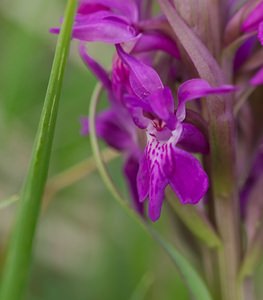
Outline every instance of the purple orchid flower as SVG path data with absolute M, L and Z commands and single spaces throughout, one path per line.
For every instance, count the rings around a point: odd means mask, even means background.
M 100 81 L 107 92 L 111 107 L 98 115 L 96 119 L 96 131 L 99 137 L 103 139 L 109 146 L 121 152 L 125 155 L 125 161 L 123 170 L 132 198 L 132 203 L 135 210 L 142 216 L 144 215 L 144 205 L 139 200 L 139 198 L 136 181 L 137 175 L 139 168 L 139 162 L 142 155 L 142 151 L 139 145 L 136 129 L 128 111 L 122 104 L 122 94 L 125 89 L 125 69 L 121 68 L 118 68 L 118 64 L 115 60 L 111 80 L 105 69 L 98 63 L 91 58 L 86 51 L 84 44 L 80 44 L 79 51 L 84 62 Z M 85 117 L 81 119 L 82 128 L 81 133 L 86 136 L 89 132 L 88 119 Z
M 91 42 L 98 41 L 113 44 L 115 44 L 134 40 L 134 52 L 139 52 L 139 53 L 148 51 L 161 50 L 169 54 L 177 59 L 180 57 L 179 51 L 174 40 L 159 30 L 145 30 L 139 23 L 139 17 L 142 13 L 140 10 L 142 9 L 140 1 L 130 0 L 123 2 L 119 0 L 82 0 L 79 5 L 73 28 L 72 37 L 81 41 Z M 52 28 L 49 32 L 57 34 L 61 30 L 58 28 Z M 147 20 L 148 25 L 155 20 Z
M 199 161 L 193 155 L 187 152 L 191 149 L 191 143 L 193 149 L 197 149 L 202 153 L 207 153 L 208 149 L 208 145 L 204 136 L 195 126 L 184 123 L 186 115 L 186 102 L 195 99 L 212 94 L 217 94 L 230 92 L 234 90 L 233 86 L 226 85 L 216 88 L 210 86 L 205 80 L 199 79 L 194 79 L 187 81 L 179 87 L 178 94 L 178 107 L 175 113 L 174 102 L 170 89 L 164 86 L 155 70 L 132 56 L 124 52 L 120 45 L 116 46 L 118 54 L 122 60 L 128 67 L 130 71 L 129 78 L 130 85 L 133 95 L 126 95 L 126 104 L 130 111 L 138 127 L 146 129 L 147 143 L 143 156 L 141 160 L 137 180 L 140 201 L 143 202 L 149 195 L 149 215 L 152 221 L 158 220 L 160 216 L 162 204 L 164 199 L 164 193 L 165 187 L 169 184 L 176 194 L 182 204 L 195 204 L 199 202 L 205 194 L 208 188 L 208 178 Z M 188 147 L 188 151 L 184 150 L 179 140 L 183 137 L 183 133 L 188 136 Z M 191 134 L 187 134 L 187 130 L 191 130 Z M 193 136 L 192 140 L 189 140 L 189 136 Z

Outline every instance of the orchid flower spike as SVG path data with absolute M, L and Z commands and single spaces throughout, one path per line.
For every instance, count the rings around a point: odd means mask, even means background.
M 165 187 L 169 184 L 176 194 L 182 204 L 196 204 L 204 197 L 209 185 L 208 178 L 197 158 L 188 152 L 190 147 L 185 151 L 180 143 L 183 133 L 192 138 L 189 140 L 193 150 L 198 148 L 201 153 L 207 153 L 208 145 L 206 140 L 198 128 L 192 125 L 185 123 L 186 111 L 186 102 L 192 100 L 212 94 L 218 94 L 231 92 L 235 90 L 234 86 L 226 85 L 218 87 L 211 87 L 206 80 L 198 79 L 194 79 L 187 81 L 180 86 L 178 92 L 178 106 L 175 113 L 174 101 L 170 89 L 164 86 L 156 71 L 136 58 L 124 52 L 120 45 L 116 45 L 117 51 L 124 64 L 128 66 L 130 72 L 129 79 L 131 90 L 133 94 L 126 96 L 126 104 L 130 111 L 136 124 L 141 128 L 144 129 L 147 136 L 147 144 L 142 158 L 140 164 L 137 180 L 140 201 L 145 201 L 149 196 L 149 215 L 152 221 L 156 221 L 160 216 L 162 204 L 164 200 L 164 193 Z M 134 110 L 135 106 L 140 112 Z M 191 135 L 187 133 L 191 129 Z

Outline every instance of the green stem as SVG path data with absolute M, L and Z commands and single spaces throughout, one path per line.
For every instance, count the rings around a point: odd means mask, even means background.
M 14 231 L 10 243 L 6 261 L 2 276 L 2 281 L 0 295 L 0 300 L 17 300 L 22 298 L 26 283 L 30 266 L 33 241 L 35 233 L 41 205 L 41 201 L 46 181 L 57 115 L 60 94 L 65 66 L 67 59 L 75 10 L 77 4 L 77 0 L 69 0 L 66 10 L 61 32 L 58 41 L 45 100 L 33 149 L 29 170 L 22 189 Z

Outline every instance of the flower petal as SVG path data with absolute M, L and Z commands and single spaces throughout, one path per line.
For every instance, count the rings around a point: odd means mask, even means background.
M 143 112 L 151 112 L 150 106 L 148 104 L 141 100 L 136 97 L 129 95 L 125 95 L 124 99 L 125 103 L 126 106 L 134 122 L 139 128 L 144 129 L 148 126 L 149 122 L 149 119 L 144 116 Z
M 256 30 L 259 24 L 259 23 L 263 21 L 263 1 L 260 1 L 260 2 L 250 13 L 246 18 L 243 23 L 241 27 L 241 28 L 243 32 L 247 32 L 251 31 Z
M 234 61 L 234 70 L 236 73 L 249 58 L 252 54 L 252 53 L 255 48 L 257 41 L 256 37 L 254 36 L 253 36 L 244 41 L 244 42 L 237 50 L 235 54 Z
M 258 30 L 258 38 L 262 46 L 263 46 L 263 23 L 262 21 L 259 25 Z
M 154 166 L 152 170 L 151 171 L 150 179 L 149 198 L 149 215 L 150 219 L 154 222 L 158 220 L 160 218 L 161 210 L 164 199 L 164 195 L 165 187 L 167 186 L 168 182 L 167 178 L 162 176 L 159 170 L 158 164 L 154 164 Z
M 224 85 L 217 87 L 212 87 L 206 80 L 200 79 L 192 79 L 187 81 L 186 81 L 182 84 L 180 86 L 178 90 L 178 106 L 176 114 L 177 118 L 179 121 L 183 121 L 185 119 L 186 109 L 186 102 L 191 100 L 196 99 L 207 96 L 213 94 L 220 94 L 232 92 L 236 90 L 235 86 L 229 85 Z
M 209 150 L 209 145 L 207 140 L 202 132 L 195 126 L 189 123 L 183 123 L 182 125 L 183 129 L 177 145 L 183 149 L 189 152 L 208 154 Z
M 169 182 L 172 188 L 177 195 L 179 199 L 182 204 L 196 204 L 200 201 L 207 191 L 209 184 L 207 175 L 204 171 L 199 161 L 192 155 L 180 149 L 174 147 L 173 152 L 173 171 L 169 177 Z
M 260 85 L 263 84 L 263 68 L 261 68 L 252 78 L 250 81 L 250 84 L 254 86 Z
M 169 54 L 177 59 L 181 58 L 180 57 L 180 54 L 178 49 L 177 46 L 173 40 L 172 40 L 167 36 L 158 32 L 153 32 L 151 33 L 143 33 L 136 43 L 132 51 L 135 52 L 145 52 L 152 51 L 161 50 Z
M 138 19 L 138 8 L 136 4 L 133 0 L 126 1 L 114 0 L 82 0 L 78 11 L 78 13 L 80 9 L 85 12 L 90 11 L 89 7 L 93 7 L 95 5 L 98 7 L 104 8 L 108 8 L 109 9 L 117 14 L 122 15 L 126 17 L 133 22 L 136 22 Z M 94 9 L 93 11 L 90 12 L 94 12 Z
M 182 204 L 196 204 L 205 194 L 208 188 L 208 178 L 199 161 L 192 155 L 183 150 L 179 149 L 176 145 L 176 141 L 177 139 L 172 136 L 167 142 L 161 142 L 157 140 L 155 136 L 149 133 L 148 140 L 143 160 L 141 164 L 137 180 L 139 192 L 143 201 L 149 192 L 149 215 L 152 221 L 156 221 L 160 216 L 161 208 L 164 198 L 164 193 L 165 187 L 169 184 L 176 193 Z M 147 178 L 150 178 L 149 182 Z
M 99 137 L 105 140 L 107 144 L 116 149 L 122 151 L 127 150 L 131 151 L 134 147 L 134 142 L 130 132 L 126 130 L 121 121 L 118 117 L 118 113 L 113 109 L 109 109 L 99 114 L 96 119 L 96 131 Z
M 130 40 L 137 36 L 137 32 L 133 26 L 127 23 L 122 20 L 115 17 L 116 18 L 111 18 L 99 20 L 90 21 L 80 25 L 74 25 L 72 34 L 73 38 L 80 40 L 87 41 L 99 41 L 107 43 L 111 43 L 115 44 Z
M 130 71 L 130 76 L 129 78 L 131 87 L 135 95 L 140 98 L 143 99 L 157 90 L 164 88 L 160 78 L 155 70 L 140 61 L 134 57 L 124 52 L 120 45 L 117 45 L 116 47 L 118 54 L 124 63 L 129 67 Z
M 140 162 L 137 177 L 137 185 L 138 189 L 139 201 L 142 202 L 147 198 L 149 191 L 149 174 L 148 165 L 147 156 L 144 154 Z
M 91 3 L 91 1 L 80 1 L 79 8 L 78 6 L 77 14 L 81 14 L 85 15 L 95 13 L 99 11 L 105 10 L 109 10 L 110 9 L 106 6 L 102 4 L 98 3 L 98 1 L 94 1 L 94 3 Z
M 165 88 L 159 89 L 154 92 L 151 94 L 145 99 L 149 104 L 152 109 L 152 112 L 161 119 L 165 121 L 167 121 L 171 116 L 171 114 L 174 114 L 174 102 L 172 94 L 170 89 L 166 87 Z
M 139 163 L 137 158 L 133 155 L 132 155 L 127 158 L 127 159 L 124 166 L 124 172 L 129 188 L 132 198 L 133 202 L 132 203 L 134 208 L 139 214 L 143 216 L 144 214 L 144 205 L 139 200 L 139 198 L 137 186 L 137 176 L 139 169 Z

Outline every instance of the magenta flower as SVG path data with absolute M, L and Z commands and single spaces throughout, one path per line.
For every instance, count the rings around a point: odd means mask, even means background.
M 144 14 L 144 10 L 141 6 L 140 1 L 130 0 L 123 2 L 119 0 L 82 0 L 79 5 L 73 28 L 72 37 L 81 41 L 91 42 L 98 41 L 113 44 L 130 41 L 133 40 L 134 43 L 133 52 L 139 53 L 160 50 L 165 52 L 178 59 L 180 56 L 178 49 L 174 41 L 166 34 L 160 30 L 144 29 L 143 24 L 140 24 L 139 16 Z M 58 28 L 53 28 L 49 31 L 56 34 L 61 30 Z M 154 19 L 150 19 L 146 21 L 148 25 L 152 22 L 154 23 Z
M 115 62 L 111 79 L 103 67 L 91 58 L 86 51 L 84 44 L 81 44 L 79 50 L 82 58 L 84 62 L 95 75 L 103 85 L 108 94 L 108 98 L 110 102 L 110 108 L 100 113 L 96 119 L 96 131 L 99 137 L 103 139 L 108 145 L 124 154 L 125 160 L 123 170 L 132 198 L 132 204 L 134 208 L 140 215 L 144 215 L 144 205 L 139 202 L 139 198 L 136 181 L 137 175 L 139 168 L 139 164 L 142 154 L 142 150 L 139 145 L 138 138 L 136 132 L 136 128 L 126 108 L 122 104 L 122 96 L 125 89 L 125 69 L 119 68 L 116 60 Z M 88 120 L 87 118 L 81 118 L 82 128 L 82 134 L 85 135 L 89 133 Z
M 84 41 L 101 41 L 109 43 L 118 43 L 130 40 L 134 38 L 138 35 L 138 31 L 134 25 L 138 20 L 138 7 L 135 1 L 131 0 L 128 0 L 124 2 L 117 0 L 82 0 L 79 5 L 73 28 L 73 38 Z M 54 28 L 50 31 L 54 33 L 59 33 L 59 28 Z
M 233 86 L 226 85 L 218 88 L 213 88 L 205 81 L 201 79 L 194 79 L 187 81 L 179 87 L 178 94 L 178 107 L 175 113 L 173 97 L 169 88 L 164 87 L 157 73 L 150 67 L 146 65 L 134 57 L 129 55 L 123 51 L 121 47 L 117 46 L 118 53 L 123 62 L 128 66 L 130 71 L 129 78 L 130 85 L 133 95 L 126 95 L 126 105 L 130 110 L 134 120 L 139 127 L 146 129 L 147 143 L 140 165 L 137 181 L 140 201 L 142 202 L 149 196 L 149 215 L 152 221 L 156 221 L 160 217 L 161 209 L 164 198 L 164 193 L 165 187 L 169 184 L 176 194 L 182 204 L 197 204 L 205 194 L 208 188 L 208 178 L 200 163 L 192 154 L 187 152 L 192 150 L 204 153 L 208 153 L 208 144 L 203 134 L 194 126 L 190 124 L 184 123 L 186 115 L 186 102 L 195 99 L 211 94 L 225 93 L 233 91 Z M 185 134 L 189 143 L 187 151 L 184 150 L 180 141 Z

